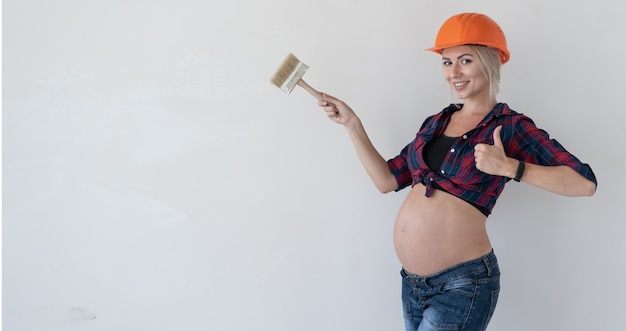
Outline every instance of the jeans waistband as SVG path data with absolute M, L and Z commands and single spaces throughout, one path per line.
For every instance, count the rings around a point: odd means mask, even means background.
M 401 274 L 403 278 L 409 279 L 413 282 L 428 284 L 433 285 L 442 284 L 454 279 L 473 274 L 483 273 L 483 272 L 490 276 L 495 273 L 499 273 L 497 259 L 493 250 L 491 252 L 481 257 L 458 264 L 431 275 L 421 276 L 409 273 L 403 267 Z

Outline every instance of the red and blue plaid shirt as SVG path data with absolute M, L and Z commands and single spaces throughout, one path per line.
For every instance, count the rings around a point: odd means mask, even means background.
M 502 124 L 501 137 L 507 156 L 529 163 L 550 166 L 565 165 L 597 184 L 596 177 L 588 164 L 583 164 L 554 139 L 550 139 L 548 133 L 536 127 L 534 123 L 529 117 L 511 110 L 507 104 L 499 103 L 491 111 L 475 128 L 457 139 L 453 144 L 444 159 L 440 169 L 433 171 L 427 165 L 422 154 L 424 146 L 430 141 L 443 133 L 452 114 L 461 109 L 456 105 L 452 104 L 439 113 L 427 118 L 413 141 L 401 150 L 399 155 L 387 161 L 389 167 L 395 177 L 398 184 L 396 191 L 420 183 L 426 185 L 426 196 L 429 197 L 436 186 L 468 202 L 485 208 L 491 212 L 509 177 L 490 175 L 480 171 L 475 167 L 474 146 L 479 143 L 493 144 L 493 130 Z

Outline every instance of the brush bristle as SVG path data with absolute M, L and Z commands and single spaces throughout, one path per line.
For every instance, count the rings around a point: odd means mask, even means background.
M 284 93 L 290 94 L 293 89 L 304 74 L 308 68 L 304 63 L 300 62 L 298 58 L 290 52 L 272 77 L 270 81 L 272 84 L 280 88 Z
M 289 78 L 300 62 L 296 56 L 291 53 L 289 53 L 280 66 L 274 74 L 271 79 L 271 83 L 276 86 L 280 88 Z

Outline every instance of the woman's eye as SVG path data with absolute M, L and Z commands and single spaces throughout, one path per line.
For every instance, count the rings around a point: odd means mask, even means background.
M 443 61 L 443 65 L 446 66 L 447 66 L 451 65 L 451 61 Z
M 470 59 L 462 59 L 460 62 L 463 64 L 468 64 L 472 62 Z

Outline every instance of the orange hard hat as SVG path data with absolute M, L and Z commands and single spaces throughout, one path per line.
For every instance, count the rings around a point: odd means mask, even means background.
M 427 50 L 442 54 L 443 49 L 455 46 L 471 44 L 493 47 L 499 51 L 501 63 L 504 64 L 510 59 L 510 54 L 504 33 L 497 23 L 486 15 L 477 13 L 462 13 L 453 16 L 446 20 L 442 25 L 436 37 L 435 46 L 427 49 Z

